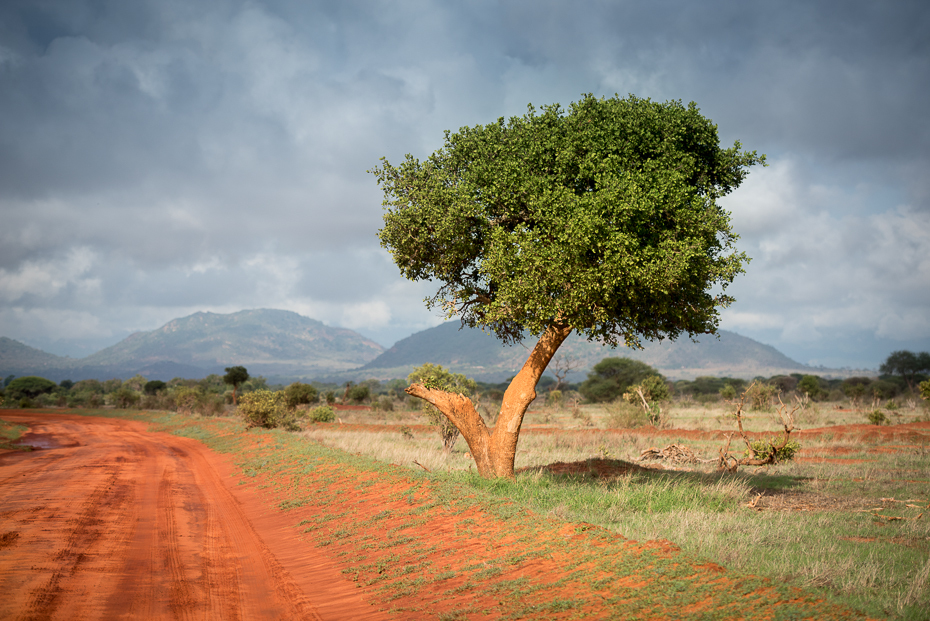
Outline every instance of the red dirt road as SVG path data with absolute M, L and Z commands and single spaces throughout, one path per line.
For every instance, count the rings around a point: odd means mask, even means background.
M 310 546 L 296 547 L 292 532 L 278 527 L 251 491 L 237 488 L 230 464 L 195 441 L 161 433 L 147 433 L 145 423 L 105 418 L 5 411 L 3 419 L 31 427 L 23 442 L 40 448 L 33 452 L 0 452 L 0 619 L 385 619 L 328 558 L 315 557 Z

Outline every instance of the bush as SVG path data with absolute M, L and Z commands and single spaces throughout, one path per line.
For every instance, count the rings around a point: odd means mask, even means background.
M 747 449 L 745 455 L 748 457 L 754 457 L 758 459 L 766 459 L 774 453 L 774 463 L 792 460 L 797 451 L 800 449 L 800 445 L 797 441 L 789 440 L 784 447 L 778 448 L 774 448 L 779 439 L 765 440 L 761 440 L 750 441 L 751 449 Z
M 924 400 L 930 401 L 930 380 L 919 383 L 919 389 L 920 397 Z
M 559 407 L 563 404 L 563 394 L 561 390 L 553 390 L 548 393 L 547 398 L 547 403 L 554 406 Z
M 392 399 L 388 397 L 381 397 L 380 399 L 376 399 L 372 401 L 372 407 L 371 405 L 373 411 L 379 411 L 379 410 L 388 412 L 394 410 L 394 404 Z
M 819 377 L 812 375 L 804 375 L 797 384 L 797 391 L 803 394 L 807 394 L 809 398 L 816 401 L 821 399 L 827 392 L 822 388 Z
M 643 408 L 644 413 L 651 424 L 659 427 L 663 421 L 662 413 L 659 403 L 670 399 L 670 392 L 664 378 L 658 375 L 654 375 L 644 379 L 641 383 L 631 386 L 628 392 L 624 393 L 623 398 L 632 405 Z
M 317 391 L 313 386 L 298 382 L 294 382 L 285 388 L 285 398 L 287 407 L 293 409 L 298 405 L 314 403 L 317 399 Z
M 888 420 L 884 413 L 880 410 L 875 410 L 868 413 L 867 412 L 866 417 L 870 424 L 879 425 L 886 424 Z
M 626 402 L 621 398 L 610 404 L 606 404 L 605 408 L 608 414 L 608 425 L 612 428 L 632 429 L 644 426 L 650 422 L 642 407 L 638 407 Z
M 761 383 L 754 383 L 746 390 L 745 394 L 749 397 L 751 408 L 755 410 L 762 410 L 768 408 L 771 404 L 771 400 L 777 390 L 775 386 Z
M 370 395 L 370 386 L 366 384 L 360 384 L 351 387 L 348 391 L 348 399 L 355 403 L 361 403 L 367 400 Z
M 593 402 L 609 402 L 618 399 L 633 385 L 643 381 L 646 377 L 657 375 L 657 371 L 645 363 L 626 358 L 614 358 L 604 359 L 593 367 L 587 378 L 581 385 L 579 390 L 586 400 Z
M 257 427 L 270 428 L 275 428 L 285 416 L 285 396 L 283 391 L 271 391 L 263 389 L 244 394 L 239 400 L 238 409 L 247 422 L 247 428 Z
M 198 407 L 202 396 L 198 388 L 183 386 L 176 390 L 173 396 L 174 398 L 175 410 L 179 413 L 192 415 Z
M 144 386 L 143 391 L 145 395 L 153 396 L 157 394 L 157 392 L 166 389 L 167 385 L 164 381 L 158 380 L 153 380 L 148 382 Z
M 315 408 L 309 411 L 308 418 L 312 423 L 327 423 L 335 421 L 335 414 L 334 410 L 331 406 L 327 405 Z
M 140 394 L 127 387 L 122 387 L 112 394 L 113 405 L 121 409 L 126 409 L 134 407 L 138 404 L 141 398 Z

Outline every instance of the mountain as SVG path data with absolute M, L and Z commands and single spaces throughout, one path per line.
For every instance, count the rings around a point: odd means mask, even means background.
M 748 378 L 796 372 L 825 374 L 825 370 L 811 368 L 792 360 L 772 347 L 735 333 L 721 330 L 719 339 L 709 335 L 696 342 L 684 338 L 673 341 L 643 342 L 643 349 L 635 350 L 624 347 L 612 349 L 598 342 L 590 342 L 578 334 L 572 334 L 559 349 L 557 356 L 573 359 L 578 368 L 569 376 L 572 381 L 583 379 L 592 366 L 604 358 L 621 356 L 643 361 L 673 379 L 690 379 L 703 375 L 727 376 Z M 439 364 L 483 381 L 501 381 L 513 376 L 523 365 L 536 339 L 529 337 L 521 344 L 505 347 L 496 338 L 477 329 L 461 328 L 459 321 L 450 321 L 407 337 L 358 370 L 376 377 L 405 377 L 414 367 L 427 362 Z
M 15 368 L 23 370 L 32 368 L 37 374 L 40 369 L 67 367 L 73 364 L 73 359 L 57 356 L 29 346 L 6 337 L 0 337 L 0 369 Z M 17 373 L 21 376 L 26 373 Z
M 150 379 L 168 380 L 174 377 L 200 378 L 212 373 L 222 373 L 225 366 L 243 365 L 254 375 L 308 378 L 358 367 L 380 355 L 383 347 L 351 330 L 326 326 L 322 322 L 288 311 L 259 309 L 227 314 L 199 312 L 187 317 L 176 319 L 153 331 L 134 333 L 119 343 L 81 359 L 60 358 L 9 339 L 0 340 L 0 373 L 21 375 L 36 374 L 53 380 L 70 379 L 129 377 L 139 373 Z

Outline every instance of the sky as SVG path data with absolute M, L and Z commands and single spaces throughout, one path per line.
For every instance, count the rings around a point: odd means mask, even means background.
M 421 160 L 443 145 L 443 132 L 525 113 L 528 105 L 576 102 L 583 94 L 693 101 L 718 125 L 721 143 L 767 154 L 768 167 L 753 167 L 746 182 L 723 201 L 750 262 L 729 290 L 737 301 L 722 312 L 721 327 L 772 345 L 799 362 L 830 367 L 875 368 L 894 350 L 930 351 L 930 24 L 930 2 L 782 1 L 431 1 L 4 0 L 0 13 L 0 334 L 56 354 L 79 357 L 198 310 L 225 313 L 254 308 L 286 309 L 359 332 L 385 346 L 444 320 L 422 304 L 435 285 L 405 281 L 375 237 L 382 222 L 382 195 L 370 170 L 384 157 L 397 164 L 408 152 Z

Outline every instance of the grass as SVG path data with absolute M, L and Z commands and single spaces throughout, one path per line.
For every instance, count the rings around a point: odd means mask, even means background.
M 9 450 L 30 451 L 32 447 L 15 444 L 15 442 L 21 438 L 28 430 L 24 425 L 10 423 L 6 421 L 0 420 L 0 450 Z
M 462 440 L 449 455 L 441 451 L 435 433 L 421 427 L 412 430 L 412 441 L 393 431 L 340 432 L 338 427 L 314 428 L 304 434 L 327 445 L 415 469 L 414 461 L 477 491 L 530 508 L 534 512 L 562 520 L 592 523 L 636 540 L 669 539 L 688 552 L 732 568 L 818 590 L 824 596 L 877 615 L 903 619 L 930 618 L 930 445 L 884 447 L 880 442 L 840 436 L 802 440 L 802 457 L 823 461 L 799 461 L 733 475 L 713 473 L 712 466 L 688 466 L 689 472 L 648 472 L 604 480 L 591 476 L 559 476 L 532 469 L 510 481 L 485 481 L 468 470 L 472 464 Z M 596 458 L 634 461 L 644 448 L 680 442 L 709 459 L 723 443 L 719 438 L 651 437 L 607 429 L 612 412 L 608 406 L 584 406 L 585 416 L 566 409 L 541 409 L 528 413 L 517 457 L 517 469 Z M 686 430 L 732 430 L 733 424 L 726 405 L 684 403 L 670 409 L 668 427 Z M 867 423 L 866 411 L 847 411 L 836 404 L 812 404 L 795 414 L 798 426 L 805 429 Z M 774 409 L 749 413 L 744 420 L 747 430 L 778 433 L 781 423 Z M 926 420 L 926 411 L 901 409 L 888 414 L 895 423 Z M 747 507 L 759 493 L 762 510 Z M 533 428 L 551 429 L 553 433 L 533 433 Z

